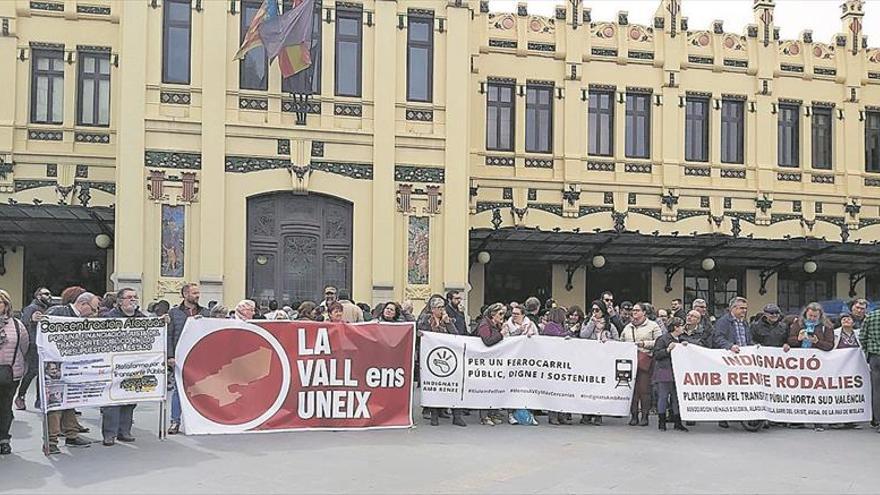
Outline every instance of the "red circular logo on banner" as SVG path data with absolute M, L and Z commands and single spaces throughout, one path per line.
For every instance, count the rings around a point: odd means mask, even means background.
M 255 332 L 238 328 L 230 328 L 213 332 L 199 340 L 188 353 L 182 371 L 183 389 L 191 405 L 205 418 L 216 423 L 233 426 L 242 425 L 255 420 L 268 411 L 279 397 L 283 383 L 282 358 L 267 340 Z

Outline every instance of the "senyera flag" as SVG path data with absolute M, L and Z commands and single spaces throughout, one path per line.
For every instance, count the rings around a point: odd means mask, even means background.
M 259 32 L 259 27 L 268 14 L 267 5 L 268 0 L 264 0 L 261 6 L 253 17 L 239 49 L 232 60 L 238 60 L 244 58 L 248 52 L 263 45 Z
M 399 428 L 412 426 L 412 381 L 414 346 L 414 325 L 410 323 L 370 323 L 354 324 L 290 321 L 242 321 L 218 319 L 189 319 L 176 348 L 176 379 L 181 401 L 184 429 L 187 434 L 209 434 L 321 429 Z
M 259 25 L 259 34 L 263 45 L 266 49 L 266 55 L 271 60 L 277 57 L 279 61 L 279 67 L 283 77 L 289 77 L 311 66 L 310 49 L 312 37 L 314 6 L 314 0 L 305 0 L 296 3 L 293 8 L 279 16 L 270 16 Z

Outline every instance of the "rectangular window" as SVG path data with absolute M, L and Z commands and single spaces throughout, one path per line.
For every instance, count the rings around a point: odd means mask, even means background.
M 818 108 L 814 108 L 812 115 L 812 168 L 817 169 L 828 170 L 832 169 L 833 129 L 833 124 L 832 109 L 822 107 Z
M 802 274 L 781 271 L 777 277 L 777 303 L 784 314 L 798 314 L 806 304 L 816 301 L 825 301 L 833 299 L 834 283 L 833 273 L 817 273 L 806 276 Z
M 321 91 L 322 51 L 322 35 L 321 2 L 316 0 L 313 21 L 312 39 L 310 47 L 311 65 L 309 68 L 298 73 L 291 77 L 282 79 L 282 91 L 286 93 L 306 93 L 319 95 Z M 285 11 L 293 8 L 292 2 L 287 0 L 283 3 Z M 306 88 L 311 88 L 311 91 L 307 91 Z
M 650 132 L 651 106 L 649 94 L 626 94 L 626 118 L 625 125 L 626 129 L 625 144 L 625 153 L 628 158 L 650 158 Z
M 537 153 L 552 153 L 553 127 L 552 121 L 553 115 L 553 86 L 527 86 L 526 103 L 526 152 Z
M 588 151 L 590 155 L 603 156 L 612 156 L 614 151 L 613 143 L 614 129 L 614 91 L 590 91 L 589 95 L 588 130 Z
M 744 110 L 745 102 L 734 100 L 722 100 L 721 117 L 721 160 L 724 163 L 739 164 L 744 164 Z
M 486 145 L 487 150 L 498 151 L 514 151 L 514 146 L 515 107 L 514 100 L 515 84 L 495 83 L 490 82 L 487 86 L 487 102 Z
M 362 10 L 337 9 L 335 49 L 336 47 L 335 86 L 335 94 L 339 96 L 360 97 L 362 88 L 361 82 L 362 62 Z
M 880 112 L 874 112 L 870 111 L 866 112 L 865 129 L 865 148 L 866 152 L 865 165 L 865 170 L 871 172 L 880 172 Z
M 709 99 L 704 97 L 692 97 L 690 96 L 686 98 L 685 147 L 685 161 L 708 162 L 709 158 Z
M 61 124 L 63 119 L 64 70 L 63 50 L 32 50 L 31 104 L 31 122 L 47 124 Z
M 777 141 L 778 165 L 782 167 L 799 167 L 799 116 L 800 106 L 796 104 L 779 104 L 778 109 L 778 137 Z
M 431 102 L 433 89 L 433 26 L 434 20 L 433 16 L 421 15 L 409 15 L 408 20 L 407 61 L 407 101 Z
M 163 71 L 162 82 L 172 84 L 190 84 L 191 26 L 191 7 L 190 0 L 165 0 L 163 11 Z
M 78 56 L 79 66 L 79 79 L 77 101 L 77 124 L 87 126 L 109 126 L 110 114 L 110 53 L 80 52 Z
M 265 49 L 262 45 L 249 51 L 239 63 L 239 85 L 241 89 L 256 90 L 260 90 L 264 91 L 268 89 L 268 76 L 267 78 L 268 67 Z M 258 10 L 260 9 L 261 3 L 257 1 L 245 1 L 241 4 L 240 27 L 240 44 L 244 42 L 245 36 L 252 21 Z

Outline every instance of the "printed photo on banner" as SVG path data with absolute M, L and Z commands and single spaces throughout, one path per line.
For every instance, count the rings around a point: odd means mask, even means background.
M 37 324 L 37 346 L 42 365 L 39 370 L 47 410 L 122 404 L 141 401 L 164 401 L 167 371 L 166 364 L 166 326 L 163 318 L 93 319 L 48 317 Z

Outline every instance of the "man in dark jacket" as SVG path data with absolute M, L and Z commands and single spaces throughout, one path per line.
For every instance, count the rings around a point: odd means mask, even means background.
M 133 413 L 136 403 L 116 406 L 106 406 L 101 408 L 103 441 L 103 446 L 113 446 L 117 440 L 124 442 L 134 442 L 135 438 L 131 434 L 131 429 L 133 422 Z M 107 318 L 143 318 L 147 316 L 140 311 L 138 294 L 133 288 L 122 288 L 117 293 L 117 306 L 107 314 Z
M 187 319 L 194 317 L 210 317 L 210 309 L 199 306 L 200 288 L 197 283 L 187 283 L 181 289 L 181 295 L 183 299 L 180 304 L 169 311 L 170 322 L 168 326 L 167 351 L 168 365 L 170 369 L 169 376 L 173 376 L 173 371 L 175 364 L 175 351 Z M 171 396 L 171 422 L 167 433 L 173 435 L 179 433 L 180 426 L 181 410 L 180 400 L 175 382 Z
M 752 340 L 746 319 L 748 308 L 748 304 L 746 299 L 742 297 L 736 297 L 731 301 L 728 313 L 719 319 L 715 324 L 713 335 L 715 349 L 728 349 L 735 353 L 739 353 L 740 347 L 747 346 L 752 344 Z
M 738 354 L 741 347 L 751 345 L 752 340 L 747 321 L 748 304 L 746 299 L 742 297 L 735 297 L 730 303 L 728 313 L 716 321 L 711 337 L 714 343 L 714 348 L 719 349 L 726 349 Z M 728 421 L 719 421 L 718 426 L 724 428 L 729 428 Z
M 751 336 L 755 344 L 771 347 L 783 348 L 788 346 L 787 342 L 788 338 L 788 328 L 783 324 L 780 309 L 776 304 L 770 303 L 765 306 L 761 315 L 751 324 L 750 328 Z
M 457 291 L 448 291 L 446 299 L 447 303 L 446 309 L 447 315 L 452 319 L 457 335 L 468 335 L 467 321 L 463 312 L 461 309 L 462 297 L 461 292 Z
M 50 411 L 46 414 L 48 426 L 48 445 L 43 446 L 46 454 L 59 454 L 58 439 L 62 433 L 65 437 L 65 445 L 69 447 L 89 447 L 91 442 L 78 436 L 84 429 L 78 423 L 74 409 Z M 90 292 L 84 292 L 69 304 L 50 307 L 45 314 L 50 316 L 69 317 L 91 317 L 97 315 L 100 298 Z
M 37 322 L 49 307 L 51 300 L 51 293 L 46 287 L 41 287 L 35 291 L 33 301 L 21 311 L 21 321 L 27 328 L 29 339 L 29 344 L 26 356 L 27 364 L 27 370 L 20 382 L 15 401 L 15 409 L 26 410 L 25 396 L 31 383 L 38 373 L 38 357 L 36 341 L 36 328 Z M 36 395 L 35 408 L 40 408 L 40 398 L 39 379 L 36 383 Z
M 685 311 L 682 299 L 676 298 L 671 301 L 671 305 L 672 317 L 676 317 L 681 319 L 684 321 L 686 317 L 686 311 Z

